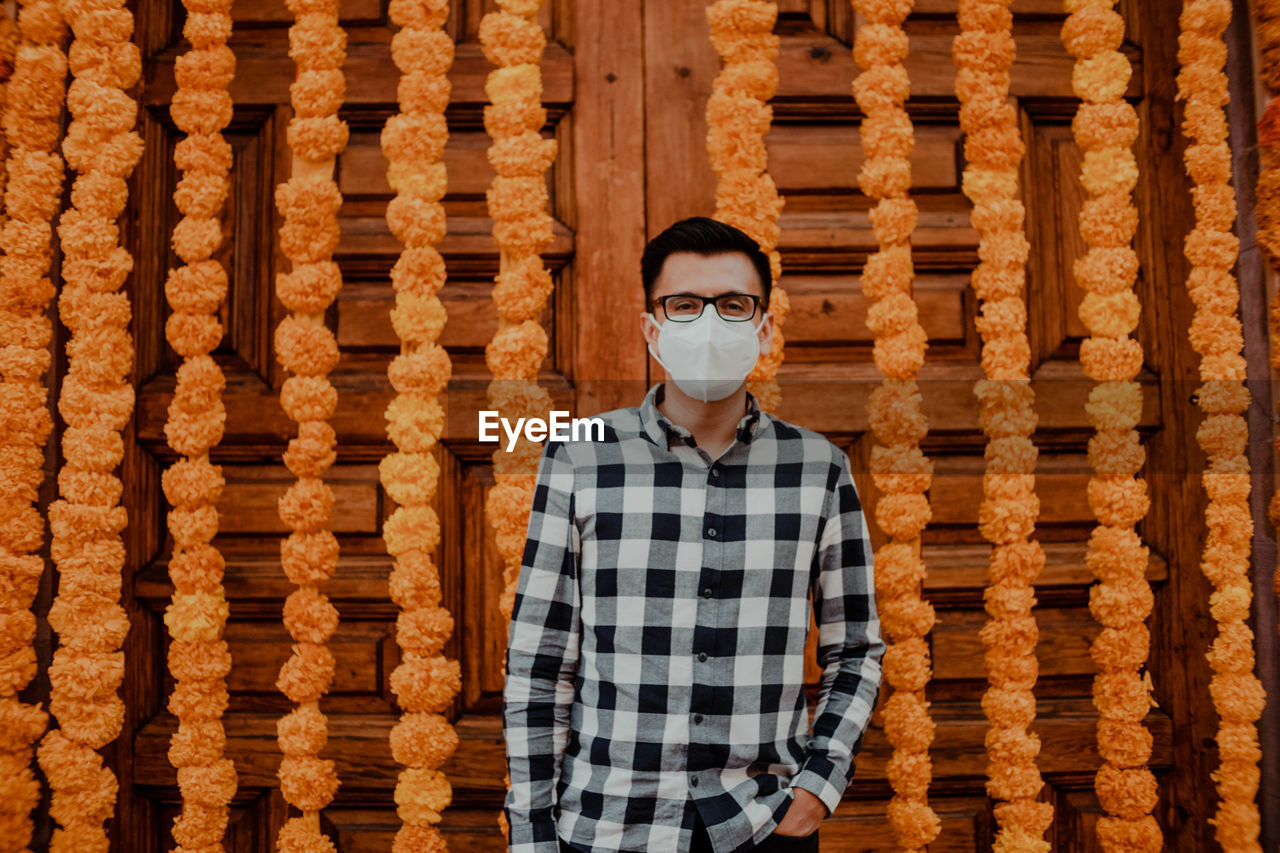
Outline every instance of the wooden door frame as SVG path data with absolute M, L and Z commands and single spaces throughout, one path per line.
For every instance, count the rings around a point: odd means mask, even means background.
M 1259 167 L 1256 118 L 1265 104 L 1265 93 L 1254 71 L 1260 66 L 1249 0 L 1234 0 L 1232 21 L 1226 33 L 1230 103 L 1229 118 L 1237 204 L 1237 233 L 1241 238 L 1237 275 L 1241 290 L 1240 315 L 1244 328 L 1247 384 L 1254 401 L 1248 412 L 1251 485 L 1251 512 L 1253 520 L 1254 622 L 1256 641 L 1256 670 L 1269 699 L 1258 725 L 1262 754 L 1259 805 L 1262 821 L 1262 848 L 1269 850 L 1280 848 L 1280 700 L 1280 649 L 1277 642 L 1276 535 L 1266 510 L 1276 482 L 1275 450 L 1276 422 L 1269 354 L 1268 303 L 1276 288 L 1276 277 L 1256 243 L 1255 189 Z
M 575 353 L 566 362 L 575 391 L 577 412 L 586 415 L 637 404 L 643 395 L 647 355 L 637 327 L 637 314 L 644 309 L 639 262 L 648 236 L 646 226 L 646 70 L 643 50 L 644 0 L 611 0 L 607 3 L 579 2 L 572 4 L 575 24 L 574 203 L 578 221 L 568 223 L 575 231 L 572 300 L 577 322 L 556 324 L 558 329 L 571 330 Z M 583 80 L 603 81 L 606 85 L 582 86 Z

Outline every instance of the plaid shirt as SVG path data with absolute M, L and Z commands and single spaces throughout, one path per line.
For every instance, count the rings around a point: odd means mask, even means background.
M 881 640 L 874 599 L 872 552 L 846 454 L 820 434 L 763 413 L 751 393 L 733 445 L 716 461 L 659 411 L 664 384 L 649 389 L 641 406 L 607 411 L 604 441 L 548 441 L 541 459 L 508 639 L 503 729 L 511 784 L 505 804 L 512 853 L 558 853 L 558 835 L 582 851 L 683 851 L 690 847 L 696 807 L 719 853 L 740 850 L 770 834 L 789 807 L 790 787 L 805 787 L 833 811 L 847 786 L 880 683 Z M 811 731 L 803 684 L 811 595 L 818 626 L 818 661 L 824 672 Z

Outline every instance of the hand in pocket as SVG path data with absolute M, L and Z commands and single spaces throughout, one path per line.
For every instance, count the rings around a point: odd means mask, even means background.
M 804 837 L 812 834 L 827 815 L 827 809 L 824 803 L 815 795 L 804 788 L 790 787 L 792 801 L 781 821 L 774 830 L 774 834 L 786 837 Z

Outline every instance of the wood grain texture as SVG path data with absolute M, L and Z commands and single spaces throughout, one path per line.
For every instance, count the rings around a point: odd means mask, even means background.
M 1165 426 L 1146 439 L 1148 472 L 1152 472 L 1152 510 L 1138 529 L 1144 540 L 1157 546 L 1171 563 L 1168 583 L 1157 586 L 1155 608 L 1149 622 L 1152 634 L 1149 668 L 1153 673 L 1156 700 L 1170 716 L 1173 727 L 1172 758 L 1177 771 L 1158 779 L 1168 790 L 1156 816 L 1164 832 L 1166 850 L 1211 850 L 1217 848 L 1207 817 L 1213 814 L 1215 796 L 1209 773 L 1218 764 L 1213 743 L 1217 722 L 1208 694 L 1209 667 L 1205 656 L 1214 627 L 1208 612 L 1210 586 L 1198 567 L 1206 501 L 1199 477 L 1205 458 L 1193 434 L 1200 418 L 1190 399 L 1190 381 L 1176 385 L 1188 392 L 1161 396 L 1161 420 Z M 1197 358 L 1186 336 L 1195 309 L 1185 291 L 1188 264 L 1182 252 L 1182 239 L 1194 223 L 1188 179 L 1180 162 L 1185 141 L 1178 130 L 1175 112 L 1176 37 L 1179 5 L 1155 0 L 1137 0 L 1137 24 L 1129 37 L 1141 39 L 1146 62 L 1136 77 L 1146 93 L 1138 107 L 1142 130 L 1134 149 L 1141 171 L 1134 196 L 1141 222 L 1135 244 L 1142 266 L 1136 290 L 1145 309 L 1138 331 L 1148 367 L 1165 377 L 1196 377 Z
M 1239 0 L 1227 32 L 1229 94 L 1234 108 L 1229 114 L 1237 204 L 1237 233 L 1241 239 L 1237 271 L 1241 292 L 1241 317 L 1245 342 L 1247 385 L 1256 403 L 1247 412 L 1250 434 L 1249 457 L 1252 484 L 1251 511 L 1254 522 L 1254 601 L 1257 671 L 1267 697 L 1280 696 L 1280 639 L 1276 576 L 1277 546 L 1275 529 L 1268 518 L 1267 506 L 1277 481 L 1275 445 L 1277 399 L 1272 391 L 1266 306 L 1276 290 L 1277 277 L 1256 243 L 1255 185 L 1259 167 L 1256 117 L 1266 105 L 1265 87 L 1254 71 L 1259 66 L 1254 45 L 1254 21 L 1246 1 Z M 1280 848 L 1280 702 L 1269 701 L 1257 726 L 1263 752 L 1260 789 L 1261 839 L 1264 849 Z
M 639 264 L 646 237 L 645 157 L 646 151 L 646 78 L 648 67 L 641 48 L 648 11 L 640 0 L 611 0 L 605 11 L 580 2 L 574 5 L 575 38 L 574 69 L 577 85 L 569 138 L 572 167 L 563 173 L 572 179 L 572 193 L 565 208 L 579 248 L 567 286 L 571 293 L 560 315 L 567 333 L 560 336 L 557 351 L 577 387 L 576 412 L 592 413 L 634 404 L 634 386 L 622 381 L 643 378 L 646 350 L 638 331 L 644 303 Z

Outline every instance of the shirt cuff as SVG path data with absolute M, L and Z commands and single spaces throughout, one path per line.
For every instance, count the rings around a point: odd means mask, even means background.
M 826 757 L 820 754 L 811 753 L 805 761 L 799 773 L 792 778 L 791 787 L 803 788 L 818 797 L 827 807 L 829 815 L 834 812 L 842 798 L 848 781 L 846 773 L 838 768 Z
M 509 853 L 559 853 L 559 842 L 555 820 L 548 811 L 524 820 L 512 820 L 511 814 L 507 814 L 509 833 Z

